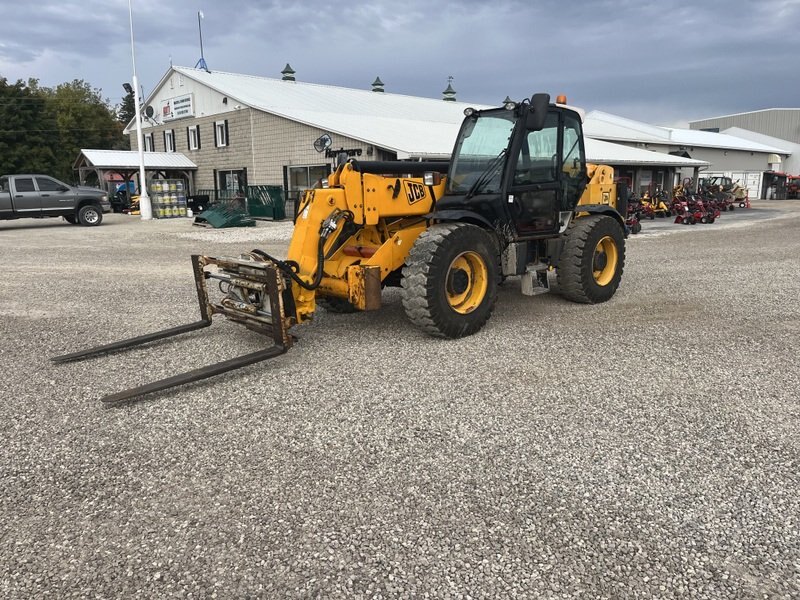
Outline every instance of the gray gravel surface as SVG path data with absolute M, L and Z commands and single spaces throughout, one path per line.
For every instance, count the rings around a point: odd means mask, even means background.
M 502 287 L 494 315 L 483 332 L 452 342 L 429 338 L 406 323 L 397 290 L 388 290 L 380 312 L 338 316 L 320 311 L 314 323 L 297 329 L 300 340 L 289 353 L 271 361 L 114 409 L 100 407 L 99 395 L 264 347 L 260 336 L 224 321 L 179 340 L 74 364 L 54 366 L 47 357 L 195 319 L 196 309 L 189 254 L 235 255 L 254 246 L 285 254 L 290 225 L 265 223 L 248 230 L 197 230 L 186 219 L 148 222 L 112 214 L 100 228 L 73 227 L 54 220 L 0 222 L 0 356 L 3 368 L 0 414 L 0 595 L 4 598 L 266 597 L 449 598 L 800 598 L 798 344 L 800 329 L 800 202 L 762 202 L 705 226 L 660 225 L 659 233 L 630 237 L 623 284 L 612 302 L 596 306 L 572 305 L 555 294 L 524 298 L 513 279 Z

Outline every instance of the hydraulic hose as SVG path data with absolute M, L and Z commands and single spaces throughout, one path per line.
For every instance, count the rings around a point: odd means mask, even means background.
M 318 244 L 317 268 L 312 283 L 307 283 L 300 278 L 295 271 L 297 264 L 293 261 L 285 261 L 278 259 L 259 249 L 253 249 L 250 253 L 270 261 L 276 265 L 279 269 L 304 289 L 312 291 L 318 288 L 321 282 L 323 275 L 324 249 L 325 239 L 321 237 Z
M 283 261 L 274 257 L 259 249 L 252 250 L 251 253 L 272 262 L 283 272 L 304 289 L 311 291 L 316 290 L 319 286 L 323 277 L 324 253 L 324 245 L 328 238 L 338 227 L 338 220 L 343 219 L 346 221 L 353 219 L 353 213 L 349 211 L 343 211 L 336 208 L 321 225 L 317 253 L 317 268 L 312 282 L 308 284 L 300 278 L 296 271 L 299 267 L 295 261 Z

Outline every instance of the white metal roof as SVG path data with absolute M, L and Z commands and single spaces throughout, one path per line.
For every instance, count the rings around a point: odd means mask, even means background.
M 139 168 L 139 156 L 137 151 L 82 149 L 81 154 L 93 167 L 108 169 L 118 168 L 133 169 Z M 143 152 L 144 160 L 146 169 L 197 169 L 197 165 L 181 153 L 167 152 Z
M 679 146 L 694 146 L 768 153 L 786 154 L 791 152 L 783 148 L 766 145 L 753 141 L 724 134 L 687 129 L 656 126 L 600 111 L 592 111 L 587 115 L 584 125 L 585 134 L 589 137 L 610 141 L 620 141 Z
M 720 133 L 751 140 L 760 143 L 767 145 L 781 146 L 788 149 L 794 154 L 800 151 L 800 144 L 749 130 L 737 127 L 731 127 L 720 132 Z
M 621 165 L 656 165 L 680 167 L 700 167 L 710 165 L 707 161 L 686 158 L 672 155 L 595 139 L 586 137 L 585 142 L 587 161 L 600 164 Z
M 727 115 L 715 116 L 689 121 L 690 124 L 713 120 L 722 119 L 733 117 L 742 116 L 766 112 L 777 111 L 800 111 L 800 108 L 794 107 L 777 107 L 773 108 L 769 108 L 730 114 Z
M 172 67 L 175 71 L 248 106 L 270 113 L 397 152 L 399 159 L 411 156 L 450 156 L 465 107 L 485 108 L 489 106 L 393 94 L 301 82 L 294 82 L 256 76 L 179 67 Z
M 791 154 L 791 150 L 779 147 L 764 144 L 754 141 L 726 134 L 696 130 L 669 128 L 670 139 L 673 144 L 685 146 L 694 146 L 751 151 L 766 153 Z
M 174 71 L 226 96 L 234 102 L 397 152 L 399 158 L 415 157 L 446 158 L 450 156 L 466 107 L 486 108 L 490 106 L 370 91 L 238 74 L 175 66 Z M 587 138 L 587 158 L 595 163 L 679 166 L 704 166 L 709 163 Z M 661 132 L 662 137 L 668 135 L 663 128 L 618 117 L 616 122 L 627 125 L 627 130 L 636 129 L 649 138 Z M 169 71 L 162 80 L 162 84 L 168 79 Z

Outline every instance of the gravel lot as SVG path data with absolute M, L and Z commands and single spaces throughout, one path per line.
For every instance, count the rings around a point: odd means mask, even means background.
M 99 395 L 264 347 L 261 337 L 226 321 L 175 341 L 79 363 L 52 366 L 47 357 L 196 319 L 189 254 L 235 255 L 255 246 L 283 255 L 292 224 L 260 223 L 256 229 L 200 230 L 185 219 L 146 222 L 111 214 L 100 228 L 80 228 L 56 220 L 0 222 L 0 249 L 4 273 L 0 296 L 0 355 L 4 371 L 0 426 L 0 596 L 7 598 L 257 597 L 784 598 L 800 598 L 800 432 L 798 338 L 800 331 L 800 202 L 761 202 L 705 226 L 660 225 L 630 238 L 623 285 L 611 303 L 594 306 L 573 305 L 553 294 L 527 299 L 512 279 L 502 287 L 495 313 L 484 331 L 466 340 L 446 341 L 427 338 L 406 323 L 397 291 L 387 291 L 381 312 L 352 315 L 319 314 L 290 353 L 266 363 L 110 410 L 100 406 Z

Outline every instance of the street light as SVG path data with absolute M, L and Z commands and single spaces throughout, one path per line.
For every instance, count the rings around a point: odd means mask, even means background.
M 137 141 L 139 160 L 139 171 L 140 190 L 139 201 L 140 215 L 142 220 L 148 220 L 152 219 L 152 208 L 150 199 L 147 190 L 147 186 L 144 161 L 143 136 L 142 132 L 139 87 L 136 73 L 134 36 L 132 12 L 131 0 L 128 0 L 131 43 L 132 63 L 133 72 L 132 79 L 132 84 L 134 95 L 136 128 L 137 132 Z

